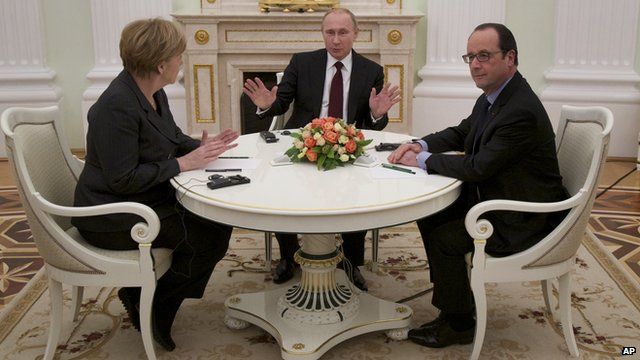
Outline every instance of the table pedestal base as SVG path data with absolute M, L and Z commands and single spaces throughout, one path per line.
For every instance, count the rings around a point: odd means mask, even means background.
M 406 339 L 412 311 L 408 306 L 379 299 L 366 293 L 352 294 L 358 299 L 359 307 L 357 314 L 337 323 L 315 325 L 287 319 L 281 314 L 277 313 L 278 303 L 287 293 L 290 287 L 284 287 L 265 292 L 235 295 L 226 299 L 227 316 L 225 322 L 229 328 L 238 329 L 254 324 L 269 332 L 277 341 L 281 348 L 282 359 L 297 359 L 314 360 L 319 358 L 327 351 L 341 342 L 353 337 L 373 331 L 390 330 L 386 334 L 393 339 L 398 340 Z M 336 269 L 336 277 L 339 285 L 348 284 L 345 272 Z

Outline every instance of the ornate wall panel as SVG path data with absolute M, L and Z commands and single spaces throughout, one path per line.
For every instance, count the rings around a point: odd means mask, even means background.
M 640 77 L 635 70 L 635 56 L 637 49 L 638 15 L 640 10 L 640 0 L 620 0 L 616 1 L 596 0 L 556 0 L 556 11 L 555 32 L 556 36 L 554 62 L 553 66 L 544 76 L 549 85 L 540 94 L 552 120 L 559 119 L 561 104 L 586 105 L 605 105 L 613 111 L 615 120 L 609 152 L 609 156 L 636 157 L 638 149 L 637 142 L 640 129 L 640 92 L 638 88 Z
M 56 73 L 47 67 L 44 54 L 44 38 L 41 14 L 41 5 L 39 0 L 3 0 L 0 10 L 0 113 L 10 106 L 46 106 L 58 104 L 62 95 L 60 89 L 52 83 Z M 6 157 L 4 137 L 0 137 L 0 157 Z
M 469 66 L 462 61 L 461 56 L 465 53 L 468 36 L 478 24 L 486 22 L 504 23 L 505 0 L 429 0 L 427 11 L 427 38 L 426 65 L 417 73 L 421 80 L 414 90 L 414 104 L 413 134 L 422 135 L 459 123 L 460 119 L 468 114 L 476 98 L 481 92 L 475 86 L 469 75 Z
M 94 68 L 86 75 L 91 85 L 84 91 L 82 105 L 83 123 L 86 131 L 86 113 L 110 83 L 122 69 L 122 65 L 119 53 L 119 43 L 121 31 L 127 23 L 133 20 L 142 18 L 161 17 L 171 20 L 169 14 L 171 10 L 171 0 L 91 0 L 91 8 L 94 54 Z M 165 88 L 176 123 L 184 129 L 185 119 L 184 88 L 179 82 Z

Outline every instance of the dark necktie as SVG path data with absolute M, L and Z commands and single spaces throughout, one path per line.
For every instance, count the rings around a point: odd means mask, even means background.
M 329 96 L 328 115 L 330 117 L 339 118 L 343 118 L 343 79 L 341 71 L 343 65 L 340 61 L 335 63 L 336 72 L 333 78 L 331 83 Z
M 481 112 L 480 115 L 476 121 L 477 123 L 472 152 L 474 153 L 476 148 L 477 148 L 476 144 L 480 138 L 488 122 L 489 118 L 489 108 L 492 104 L 485 98 L 481 108 Z

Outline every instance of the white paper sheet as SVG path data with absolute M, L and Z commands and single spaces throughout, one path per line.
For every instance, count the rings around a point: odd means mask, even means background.
M 206 169 L 235 169 L 252 170 L 258 167 L 262 160 L 260 159 L 218 159 L 214 161 L 207 164 Z
M 419 168 L 411 168 L 416 174 L 406 173 L 401 171 L 390 169 L 384 168 L 380 166 L 377 166 L 370 169 L 373 179 L 405 179 L 427 178 L 427 173 L 423 170 Z

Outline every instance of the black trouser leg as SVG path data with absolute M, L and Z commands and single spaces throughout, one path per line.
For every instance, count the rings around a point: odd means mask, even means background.
M 360 266 L 364 265 L 364 246 L 365 241 L 366 231 L 358 231 L 356 232 L 342 233 L 343 244 L 342 245 L 344 253 L 345 258 L 354 266 Z
M 227 250 L 232 228 L 212 221 L 203 219 L 184 210 L 180 209 L 184 214 L 176 213 L 161 220 L 161 228 L 159 234 L 151 245 L 155 248 L 165 248 L 174 249 L 171 268 L 158 280 L 154 300 L 167 303 L 177 303 L 186 298 L 201 298 L 211 274 L 218 261 L 223 258 Z M 138 245 L 130 236 L 130 231 L 106 232 L 90 232 L 79 230 L 84 238 L 90 243 L 98 247 L 113 250 L 131 250 L 138 249 Z
M 294 262 L 294 255 L 296 251 L 300 248 L 297 237 L 297 234 L 287 233 L 275 233 L 276 238 L 280 249 L 280 258 L 288 261 L 293 264 Z
M 428 245 L 427 254 L 431 269 L 431 280 L 434 286 L 432 301 L 433 305 L 446 313 L 470 313 L 473 309 L 473 297 L 469 282 L 465 257 L 467 253 L 473 251 L 473 241 L 466 231 L 464 225 L 464 220 L 460 219 L 443 224 L 430 233 L 432 237 Z

